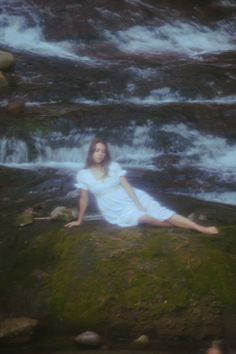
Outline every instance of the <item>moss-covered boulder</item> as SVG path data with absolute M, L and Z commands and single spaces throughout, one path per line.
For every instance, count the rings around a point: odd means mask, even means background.
M 121 229 L 100 222 L 86 223 L 77 228 L 67 229 L 60 223 L 35 222 L 27 227 L 14 232 L 7 231 L 1 239 L 0 250 L 0 279 L 2 290 L 0 297 L 2 307 L 1 312 L 8 316 L 28 316 L 40 320 L 42 327 L 52 331 L 75 332 L 90 330 L 98 331 L 101 335 L 130 338 L 144 333 L 160 338 L 180 338 L 199 339 L 211 336 L 234 336 L 233 327 L 236 323 L 236 269 L 235 265 L 236 239 L 236 227 L 229 225 L 221 228 L 221 236 L 207 236 L 179 229 L 163 229 L 144 227 Z

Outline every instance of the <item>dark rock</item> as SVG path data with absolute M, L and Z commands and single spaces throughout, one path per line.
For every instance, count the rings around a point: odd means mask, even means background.
M 14 114 L 14 115 L 23 113 L 25 110 L 25 102 L 21 100 L 12 100 L 14 101 L 9 101 L 6 108 L 9 113 Z
M 153 163 L 160 168 L 167 168 L 171 167 L 175 165 L 178 165 L 181 159 L 181 157 L 177 155 L 171 154 L 164 154 L 166 155 L 162 155 L 156 158 L 152 159 Z
M 0 343 L 3 344 L 19 344 L 26 343 L 31 340 L 32 336 L 34 333 L 35 329 L 38 325 L 38 321 L 30 318 L 26 318 L 22 317 L 23 318 L 13 318 L 7 319 L 0 324 Z

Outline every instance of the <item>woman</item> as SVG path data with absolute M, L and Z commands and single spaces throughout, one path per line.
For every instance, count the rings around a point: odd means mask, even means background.
M 103 216 L 108 222 L 122 227 L 135 226 L 139 224 L 147 224 L 161 227 L 176 226 L 188 229 L 192 229 L 203 233 L 212 234 L 217 234 L 218 230 L 214 227 L 204 227 L 180 215 L 169 209 L 162 206 L 150 196 L 141 190 L 132 188 L 125 176 L 126 171 L 122 170 L 118 163 L 112 162 L 109 150 L 107 144 L 103 141 L 99 139 L 94 139 L 91 144 L 89 150 L 86 163 L 86 168 L 79 171 L 77 175 L 77 182 L 76 187 L 81 189 L 79 204 L 79 208 L 78 219 L 65 225 L 67 227 L 80 226 L 88 204 L 88 191 L 92 192 L 96 198 L 98 206 Z

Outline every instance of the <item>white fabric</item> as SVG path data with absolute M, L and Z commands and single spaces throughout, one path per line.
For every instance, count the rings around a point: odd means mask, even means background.
M 90 169 L 83 169 L 79 171 L 76 177 L 77 182 L 76 187 L 81 189 L 88 190 L 95 195 L 99 209 L 106 220 L 112 224 L 118 225 L 122 227 L 135 226 L 139 223 L 139 218 L 145 215 L 151 216 L 159 221 L 163 221 L 168 219 L 175 214 L 175 212 L 160 205 L 160 203 L 155 200 L 145 192 L 137 188 L 133 188 L 141 204 L 147 211 L 140 211 L 121 184 L 120 177 L 125 175 L 126 171 L 122 169 L 118 163 L 112 162 L 109 167 L 108 174 L 104 179 L 97 180 Z

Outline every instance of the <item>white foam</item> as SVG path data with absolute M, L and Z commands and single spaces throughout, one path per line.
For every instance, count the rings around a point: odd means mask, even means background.
M 212 29 L 208 27 L 194 23 L 187 23 L 176 21 L 171 24 L 167 23 L 158 27 L 159 26 L 150 26 L 146 27 L 142 26 L 135 26 L 123 31 L 118 31 L 114 33 L 108 31 L 104 31 L 104 36 L 121 50 L 121 51 L 131 53 L 138 54 L 142 53 L 147 54 L 160 54 L 166 52 L 184 54 L 192 56 L 207 53 L 212 53 L 232 50 L 236 49 L 233 43 L 233 35 L 224 29 L 224 27 L 220 27 L 217 29 Z
M 235 8 L 236 7 L 236 3 L 235 0 L 219 0 L 215 3 L 218 5 L 225 7 L 231 7 Z
M 221 97 L 217 96 L 211 99 L 206 99 L 202 97 L 199 97 L 195 99 L 189 99 L 180 95 L 177 91 L 173 91 L 168 88 L 162 88 L 160 89 L 152 90 L 149 95 L 142 98 L 138 97 L 133 97 L 125 99 L 125 101 L 136 105 L 152 106 L 159 105 L 163 105 L 172 103 L 191 104 L 199 104 L 203 105 L 207 104 L 226 105 L 232 105 L 236 104 L 236 96 L 234 95 Z
M 176 124 L 169 124 L 162 127 L 161 130 L 168 132 L 172 132 L 180 135 L 184 138 L 190 139 L 192 146 L 191 144 L 186 152 L 185 150 L 182 156 L 188 158 L 187 163 L 188 164 L 192 157 L 192 164 L 196 166 L 202 167 L 207 170 L 207 169 L 212 170 L 219 171 L 227 173 L 227 171 L 232 171 L 236 172 L 236 144 L 232 145 L 228 144 L 225 138 L 223 138 L 201 133 L 194 129 L 190 129 L 185 125 L 181 123 Z M 184 164 L 184 158 L 183 161 Z
M 120 102 L 120 101 L 114 98 L 108 98 L 110 97 L 100 100 L 95 100 L 87 99 L 84 97 L 80 97 L 78 98 L 72 99 L 71 102 L 73 103 L 85 105 L 94 106 L 102 106 L 111 104 Z
M 142 97 L 134 96 L 128 96 L 135 91 L 136 87 L 134 83 L 128 83 L 126 89 L 127 94 L 117 95 L 99 100 L 86 99 L 85 97 L 81 97 L 77 98 L 71 100 L 72 103 L 88 105 L 93 106 L 100 106 L 114 104 L 120 105 L 126 103 L 134 105 L 148 106 L 165 105 L 175 103 L 179 103 L 188 105 L 195 104 L 200 104 L 205 105 L 205 104 L 228 105 L 232 105 L 236 104 L 236 95 L 226 96 L 217 96 L 213 98 L 209 99 L 204 98 L 199 96 L 195 99 L 191 99 L 183 96 L 179 92 L 168 87 L 164 87 L 152 90 L 150 92 L 147 96 Z
M 48 105 L 60 103 L 60 101 L 50 100 L 48 101 L 30 101 L 26 102 L 25 106 L 26 105 L 28 107 L 39 107 L 44 105 Z
M 31 23 L 29 24 L 23 12 L 22 15 L 14 14 L 14 5 L 17 1 L 11 1 L 12 11 L 10 6 L 5 2 L 2 13 L 0 15 L 0 44 L 17 50 L 33 53 L 45 56 L 55 56 L 59 58 L 72 60 L 74 61 L 91 62 L 90 58 L 76 54 L 80 46 L 74 42 L 70 41 L 50 42 L 45 39 L 41 25 L 37 15 L 33 13 L 33 9 L 25 7 L 24 12 L 30 14 L 31 18 Z M 24 6 L 24 2 L 22 1 L 22 7 Z
M 127 98 L 126 101 L 133 104 L 138 105 L 157 105 L 161 104 L 174 103 L 183 102 L 183 99 L 177 91 L 175 92 L 170 89 L 171 88 L 166 87 L 157 89 L 151 91 L 150 94 L 142 98 L 138 97 L 135 97 Z
M 127 71 L 131 73 L 133 76 L 133 78 L 137 79 L 137 77 L 143 79 L 149 79 L 149 78 L 153 79 L 153 77 L 157 75 L 157 73 L 156 69 L 150 68 L 141 68 L 133 66 L 130 66 Z

